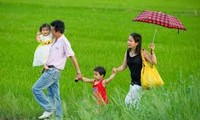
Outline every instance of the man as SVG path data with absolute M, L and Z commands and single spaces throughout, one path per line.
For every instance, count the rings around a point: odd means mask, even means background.
M 38 118 L 40 119 L 44 119 L 50 117 L 55 111 L 56 118 L 58 119 L 62 119 L 63 114 L 62 113 L 62 108 L 60 96 L 59 85 L 59 81 L 61 73 L 61 70 L 63 70 L 65 66 L 66 61 L 68 57 L 71 58 L 73 64 L 77 72 L 77 74 L 76 78 L 80 78 L 82 76 L 81 73 L 79 66 L 74 53 L 71 47 L 70 43 L 67 39 L 64 34 L 64 28 L 65 30 L 64 22 L 63 22 L 59 20 L 55 20 L 50 24 L 51 26 L 51 30 L 52 34 L 55 38 L 55 39 L 50 49 L 49 57 L 48 58 L 47 62 L 44 66 L 45 71 L 44 72 L 38 80 L 33 86 L 32 88 L 33 94 L 36 100 L 44 110 L 44 113 Z M 47 89 L 47 97 L 42 90 Z

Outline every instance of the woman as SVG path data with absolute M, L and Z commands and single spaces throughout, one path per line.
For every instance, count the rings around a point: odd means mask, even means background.
M 136 106 L 141 97 L 140 93 L 142 89 L 141 84 L 141 75 L 142 63 L 142 59 L 141 54 L 143 54 L 144 58 L 152 64 L 156 64 L 157 63 L 156 56 L 154 52 L 154 49 L 155 47 L 153 43 L 150 44 L 150 49 L 151 49 L 150 53 L 146 50 L 141 50 L 141 47 L 142 39 L 141 35 L 136 33 L 131 33 L 128 39 L 127 45 L 128 43 L 128 49 L 125 53 L 124 59 L 122 65 L 114 69 L 114 72 L 119 72 L 124 71 L 127 67 L 128 65 L 130 72 L 131 78 L 130 89 L 125 99 L 125 104 L 128 105 L 138 108 Z

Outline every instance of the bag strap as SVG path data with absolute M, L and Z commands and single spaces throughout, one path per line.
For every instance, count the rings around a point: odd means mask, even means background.
M 150 65 L 148 66 L 153 67 L 155 65 L 153 64 L 152 64 L 144 58 L 144 54 L 143 54 L 145 49 L 142 49 L 141 51 L 142 63 L 145 68 L 146 65 Z
M 142 60 L 144 60 L 144 55 L 143 54 L 144 48 L 143 50 L 142 48 L 141 53 Z
M 142 63 L 144 67 L 147 63 L 147 62 L 144 57 L 144 53 L 143 55 L 144 51 L 143 53 L 144 49 L 142 49 L 141 51 Z

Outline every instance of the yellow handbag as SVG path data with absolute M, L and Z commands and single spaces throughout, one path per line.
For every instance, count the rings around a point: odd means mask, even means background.
M 142 89 L 143 88 L 147 89 L 158 86 L 162 86 L 164 83 L 155 66 L 156 65 L 151 64 L 150 62 L 146 61 L 143 54 L 143 50 L 141 50 L 142 62 L 141 78 Z

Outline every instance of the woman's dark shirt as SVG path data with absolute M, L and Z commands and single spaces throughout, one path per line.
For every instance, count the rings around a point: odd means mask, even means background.
M 126 55 L 127 59 L 127 64 L 131 73 L 131 82 L 132 86 L 134 84 L 141 86 L 141 79 L 140 81 L 141 77 L 142 62 L 141 54 L 140 53 L 135 56 L 131 57 L 129 53 L 129 50 L 127 50 L 127 57 Z

